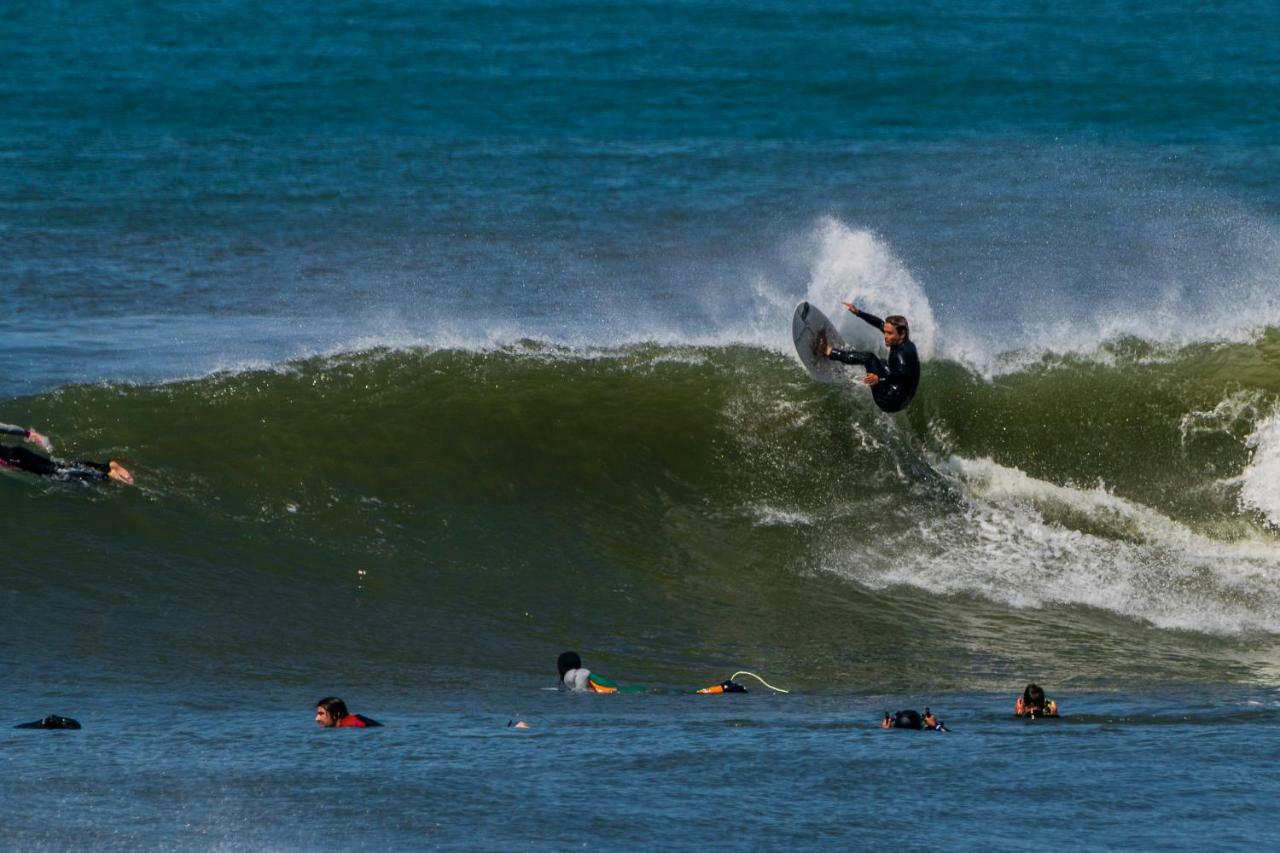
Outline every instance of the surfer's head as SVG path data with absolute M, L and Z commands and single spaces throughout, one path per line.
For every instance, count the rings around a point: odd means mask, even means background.
M 892 347 L 907 342 L 909 338 L 909 325 L 907 319 L 901 315 L 891 315 L 885 318 L 882 330 L 886 346 Z
M 580 656 L 574 651 L 565 651 L 558 656 L 557 665 L 560 680 L 563 681 L 565 674 L 571 670 L 579 669 L 583 666 Z
M 1042 688 L 1038 684 L 1031 683 L 1026 686 L 1023 696 L 1023 706 L 1025 711 L 1041 711 L 1045 706 L 1045 694 Z
M 336 727 L 342 719 L 346 717 L 349 713 L 344 701 L 336 697 L 325 697 L 317 702 L 315 720 L 317 724 L 323 727 Z
M 892 728 L 900 728 L 917 730 L 922 729 L 924 725 L 921 715 L 916 710 L 899 710 L 894 717 L 892 723 Z

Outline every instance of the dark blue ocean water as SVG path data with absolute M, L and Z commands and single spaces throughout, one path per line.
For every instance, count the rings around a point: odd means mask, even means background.
M 50 4 L 9 10 L 0 69 L 4 116 L 0 184 L 0 273 L 5 278 L 3 387 L 11 393 L 83 378 L 163 377 L 376 342 L 501 343 L 524 337 L 580 342 L 708 337 L 787 345 L 756 313 L 763 291 L 788 304 L 803 296 L 818 253 L 807 244 L 824 216 L 873 235 L 925 286 L 941 323 L 954 335 L 1023 345 L 1035 336 L 1018 326 L 1051 306 L 1090 333 L 1115 306 L 1275 309 L 1259 279 L 1275 272 L 1277 90 L 1273 3 L 1227 3 L 1182 10 L 1127 4 L 606 3 L 222 4 Z M 983 328 L 995 311 L 1016 323 L 998 334 Z
M 1268 592 L 1280 576 L 1276 330 L 1280 325 L 1280 9 L 1276 4 L 699 2 L 209 2 L 19 4 L 0 13 L 0 422 L 30 422 L 76 453 L 124 453 L 148 485 L 134 493 L 47 489 L 5 477 L 0 584 L 0 725 L 58 712 L 82 719 L 84 731 L 2 733 L 0 843 L 26 849 L 756 847 L 1183 849 L 1274 846 L 1280 607 Z M 920 402 L 916 421 L 889 429 L 784 371 L 791 307 L 803 298 L 835 311 L 841 298 L 908 315 L 934 374 L 974 376 Z M 677 689 L 724 678 L 723 666 L 772 666 L 799 686 L 795 695 L 578 697 L 547 694 L 556 650 L 577 645 L 611 675 Z M 1005 443 L 967 441 L 982 399 L 1026 387 L 1043 401 Z M 1045 677 L 1073 719 L 1032 728 L 1005 713 L 1027 679 Z M 377 732 L 318 732 L 312 701 L 335 690 L 389 726 Z M 949 736 L 879 732 L 882 710 L 930 703 L 955 728 Z M 1114 401 L 1115 373 L 1168 363 L 1133 419 Z M 612 374 L 540 373 L 519 360 L 585 362 L 637 345 Z M 645 381 L 673 364 L 713 365 L 668 399 Z M 814 410 L 850 420 L 792 453 L 787 443 Z M 905 534 L 874 521 L 896 500 L 939 522 Z M 383 348 L 480 353 L 473 361 L 387 360 Z M 819 481 L 829 515 L 769 484 Z M 349 596 L 357 564 L 375 572 L 370 600 Z M 856 466 L 871 473 L 855 489 L 820 472 Z M 1074 401 L 1102 396 L 1115 408 L 1081 415 Z M 1080 467 L 1061 460 L 1084 433 Z

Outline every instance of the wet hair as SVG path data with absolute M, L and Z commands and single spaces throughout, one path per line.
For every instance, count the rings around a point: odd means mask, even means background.
M 580 656 L 575 651 L 565 651 L 558 656 L 557 665 L 560 680 L 563 681 L 565 675 L 568 671 L 581 668 L 582 664 Z
M 892 728 L 923 729 L 924 725 L 920 713 L 914 710 L 900 710 L 894 716 Z
M 1045 704 L 1045 695 L 1043 689 L 1037 684 L 1032 683 L 1027 685 L 1024 691 L 1023 698 L 1024 707 L 1037 708 L 1044 708 Z
M 325 709 L 335 722 L 349 715 L 347 707 L 342 699 L 335 697 L 326 697 L 317 701 L 316 707 Z
M 902 336 L 903 340 L 910 340 L 909 324 L 907 320 L 903 315 L 890 315 L 885 318 L 884 322 L 894 327 L 897 332 Z

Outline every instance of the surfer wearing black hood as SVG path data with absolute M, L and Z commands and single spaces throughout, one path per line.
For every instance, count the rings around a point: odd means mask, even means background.
M 881 410 L 889 413 L 901 411 L 910 403 L 916 391 L 920 377 L 919 357 L 914 343 L 910 341 L 908 321 L 901 315 L 891 315 L 884 319 L 860 310 L 852 302 L 841 302 L 852 314 L 881 331 L 889 351 L 887 363 L 873 352 L 835 349 L 823 341 L 820 350 L 829 359 L 846 364 L 865 366 L 866 374 L 863 380 L 871 389 L 874 401 Z

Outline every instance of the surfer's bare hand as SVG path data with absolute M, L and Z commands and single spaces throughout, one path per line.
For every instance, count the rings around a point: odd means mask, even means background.
M 823 345 L 822 351 L 824 356 L 829 357 L 833 351 L 833 347 L 828 343 Z
M 864 376 L 863 383 L 869 386 L 874 386 L 880 381 L 880 377 L 877 374 L 869 373 Z
M 850 313 L 856 314 L 857 310 L 855 304 L 851 302 L 847 301 L 843 301 L 840 303 L 847 308 Z

